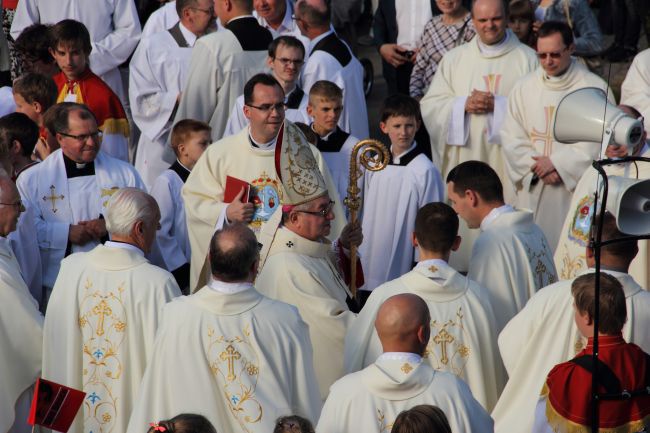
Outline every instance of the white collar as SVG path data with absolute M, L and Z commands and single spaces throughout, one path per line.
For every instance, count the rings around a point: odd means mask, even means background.
M 332 28 L 329 28 L 331 29 L 311 40 L 309 44 L 309 48 L 308 53 L 309 51 L 310 55 L 313 49 L 320 41 L 334 32 Z
M 197 39 L 197 36 L 183 25 L 182 22 L 179 22 L 179 27 L 182 34 L 189 47 L 193 47 Z
M 327 141 L 330 136 L 337 130 L 336 125 L 334 129 L 325 135 L 323 136 L 321 136 L 315 131 L 313 127 L 314 123 L 312 122 L 310 126 L 311 130 L 318 136 L 322 139 L 321 140 Z
M 624 277 L 625 276 L 629 276 L 629 274 L 628 273 L 607 269 L 601 266 L 601 272 L 602 272 L 606 273 L 616 278 Z M 595 273 L 595 268 L 588 268 L 581 273 L 581 275 L 593 273 Z
M 292 17 L 293 11 L 293 6 L 291 1 L 287 0 L 285 14 L 281 23 L 277 29 L 273 29 L 268 23 L 265 18 L 259 16 L 256 11 L 253 12 L 254 16 L 257 16 L 258 21 L 261 26 L 275 33 L 280 34 L 284 31 L 290 31 L 294 30 L 294 25 Z
M 122 249 L 129 250 L 137 253 L 141 256 L 144 257 L 144 253 L 141 249 L 134 245 L 124 242 L 120 242 L 110 241 L 110 240 L 105 242 L 104 246 L 109 248 Z
M 236 294 L 252 288 L 253 288 L 253 284 L 249 282 L 226 282 L 214 279 L 215 278 L 211 277 L 207 285 L 211 289 L 219 293 L 226 294 Z
M 510 33 L 508 29 L 506 29 L 505 35 L 503 39 L 499 42 L 495 44 L 491 45 L 484 44 L 481 40 L 480 37 L 477 39 L 479 48 L 482 53 L 490 55 L 499 53 L 505 46 L 508 42 L 510 37 Z
M 275 148 L 275 145 L 277 141 L 277 136 L 270 141 L 266 143 L 261 143 L 255 140 L 250 133 L 250 129 L 249 132 L 249 138 L 254 144 L 258 146 L 259 149 L 266 150 L 270 150 Z
M 501 215 L 507 213 L 513 212 L 516 210 L 511 206 L 505 203 L 505 205 L 492 209 L 484 218 L 481 222 L 480 227 L 481 231 L 483 231 L 493 222 Z
M 377 358 L 376 362 L 389 361 L 402 361 L 411 363 L 418 364 L 422 362 L 422 357 L 416 353 L 406 352 L 385 352 Z
M 445 267 L 449 266 L 447 262 L 441 259 L 430 259 L 422 261 L 421 261 L 417 263 L 416 268 L 423 267 L 429 268 L 431 266 L 441 267 Z
M 414 140 L 412 144 L 406 151 L 395 157 L 393 157 L 393 163 L 395 164 L 399 164 L 402 157 L 403 157 L 415 149 L 417 144 L 415 140 Z M 392 153 L 392 143 L 390 147 L 391 155 Z

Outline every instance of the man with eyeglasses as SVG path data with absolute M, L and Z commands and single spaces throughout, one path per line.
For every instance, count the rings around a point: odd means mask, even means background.
M 281 86 L 275 78 L 268 74 L 258 74 L 249 80 L 244 87 L 244 115 L 250 122 L 248 127 L 209 146 L 191 172 L 182 191 L 186 212 L 189 239 L 191 246 L 191 260 L 190 289 L 194 290 L 206 283 L 209 272 L 207 257 L 209 240 L 215 229 L 233 222 L 245 222 L 259 236 L 260 229 L 285 202 L 277 172 L 274 155 L 276 145 L 292 142 L 306 142 L 305 136 L 290 122 L 285 120 L 284 94 Z M 311 145 L 301 148 L 311 151 L 319 169 L 325 179 L 332 198 L 336 203 L 334 210 L 336 217 L 332 230 L 334 238 L 339 234 L 345 222 L 344 212 L 329 171 L 319 150 Z M 226 204 L 225 196 L 235 197 Z
M 40 248 L 43 269 L 44 303 L 48 299 L 59 271 L 61 260 L 72 253 L 91 250 L 108 236 L 104 218 L 106 202 L 117 189 L 129 186 L 144 189 L 144 185 L 133 166 L 108 155 L 101 150 L 102 137 L 93 114 L 85 105 L 68 102 L 60 103 L 54 115 L 53 124 L 60 147 L 41 163 L 23 173 L 18 179 L 17 185 L 25 204 L 35 214 L 36 234 Z
M 174 113 L 177 108 L 189 69 L 192 50 L 198 38 L 204 35 L 214 21 L 214 0 L 177 0 L 176 6 L 181 20 L 167 30 L 155 33 L 142 39 L 131 60 L 129 80 L 130 84 L 129 97 L 133 118 L 141 133 L 136 152 L 135 166 L 148 188 L 152 186 L 156 178 L 175 161 L 175 156 L 168 144 Z
M 299 122 L 308 123 L 306 108 L 308 99 L 305 93 L 298 84 L 301 69 L 304 63 L 305 51 L 303 44 L 296 38 L 292 36 L 279 36 L 270 43 L 268 50 L 268 55 L 266 62 L 273 76 L 280 84 L 284 90 L 285 118 L 293 122 Z M 240 95 L 237 99 L 227 123 L 224 136 L 232 135 L 240 131 L 248 125 L 248 120 L 244 114 L 244 95 Z
M 174 123 L 189 118 L 208 123 L 212 129 L 212 137 L 214 141 L 222 139 L 229 115 L 245 83 L 254 75 L 263 71 L 267 50 L 273 38 L 268 30 L 260 26 L 252 14 L 254 0 L 214 0 L 216 14 L 224 28 L 198 40 L 192 51 L 189 70 L 186 81 L 186 86 L 181 96 L 179 106 L 174 119 Z
M 569 209 L 572 194 L 579 180 L 593 159 L 597 159 L 600 148 L 599 143 L 587 142 L 565 144 L 555 141 L 553 134 L 556 108 L 563 97 L 576 90 L 587 87 L 594 87 L 608 90 L 606 83 L 598 76 L 592 73 L 582 64 L 571 56 L 576 51 L 572 30 L 565 22 L 547 21 L 538 30 L 537 50 L 540 66 L 533 72 L 521 79 L 513 89 L 508 98 L 508 109 L 501 132 L 503 149 L 507 173 L 516 190 L 518 207 L 533 210 L 534 220 L 544 232 L 554 252 L 560 236 L 560 229 Z M 608 98 L 614 103 L 611 91 Z

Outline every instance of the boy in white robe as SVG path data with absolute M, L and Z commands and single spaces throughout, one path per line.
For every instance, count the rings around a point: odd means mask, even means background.
M 416 259 L 416 253 L 411 241 L 416 212 L 427 203 L 442 200 L 444 193 L 440 172 L 425 155 L 414 140 L 415 135 L 420 125 L 419 103 L 408 95 L 392 95 L 385 100 L 382 108 L 380 127 L 383 132 L 388 135 L 391 142 L 390 152 L 391 162 L 385 169 L 375 172 L 367 172 L 364 177 L 364 204 L 362 223 L 365 239 L 360 251 L 366 278 L 366 287 L 360 292 L 366 297 L 374 288 L 411 270 Z
M 325 433 L 343 433 L 356 431 L 362 426 L 363 433 L 381 433 L 389 430 L 400 412 L 420 404 L 431 404 L 439 407 L 447 416 L 452 433 L 493 432 L 493 422 L 488 414 L 473 397 L 467 385 L 453 374 L 434 370 L 422 358 L 429 341 L 431 317 L 426 303 L 416 294 L 401 294 L 390 297 L 383 303 L 377 314 L 375 326 L 384 351 L 375 362 L 361 371 L 347 375 L 332 385 L 329 397 L 325 403 L 316 430 Z
M 527 300 L 538 290 L 556 281 L 557 276 L 552 257 L 552 252 L 541 229 L 533 221 L 532 211 L 516 209 L 504 202 L 502 184 L 496 172 L 486 163 L 478 161 L 465 161 L 451 170 L 446 178 L 448 196 L 454 209 L 466 222 L 469 229 L 480 229 L 480 233 L 474 244 L 468 273 L 468 277 L 487 288 L 497 321 L 497 331 L 501 330 L 509 320 L 523 308 Z
M 411 239 L 419 254 L 419 262 L 415 269 L 396 279 L 377 287 L 371 294 L 359 315 L 352 324 L 346 336 L 345 345 L 345 368 L 348 373 L 360 370 L 373 363 L 382 352 L 381 344 L 373 325 L 378 310 L 387 298 L 402 293 L 412 293 L 422 297 L 427 304 L 432 318 L 430 323 L 431 333 L 423 358 L 434 369 L 455 374 L 467 383 L 474 396 L 486 410 L 491 411 L 505 382 L 505 376 L 497 348 L 496 322 L 486 289 L 451 268 L 447 262 L 451 251 L 457 249 L 461 240 L 457 235 L 459 220 L 452 208 L 443 203 L 428 203 L 418 211 Z
M 188 119 L 178 122 L 174 127 L 171 134 L 171 146 L 176 156 L 176 161 L 155 180 L 150 192 L 157 201 L 161 212 L 161 226 L 157 233 L 157 239 L 162 261 L 166 269 L 172 273 L 183 294 L 189 294 L 189 280 L 191 251 L 187 231 L 184 204 L 181 194 L 181 190 L 194 166 L 211 141 L 209 125 L 203 122 Z

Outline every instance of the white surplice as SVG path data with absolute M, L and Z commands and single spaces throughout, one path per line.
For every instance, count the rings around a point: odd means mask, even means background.
M 11 36 L 16 39 L 25 28 L 35 23 L 55 24 L 64 19 L 74 19 L 84 24 L 89 31 L 92 47 L 90 55 L 90 69 L 102 78 L 120 98 L 124 105 L 127 99 L 118 68 L 131 55 L 137 44 L 141 34 L 141 28 L 134 0 L 114 0 L 110 1 L 100 0 L 21 0 L 18 4 L 11 28 Z
M 163 4 L 148 17 L 142 29 L 141 40 L 153 34 L 167 30 L 173 26 L 180 20 L 176 8 L 176 0 L 173 0 Z
M 153 352 L 142 383 L 127 433 L 140 433 L 147 428 L 152 419 L 168 419 L 180 413 L 199 413 L 205 415 L 220 433 L 267 433 L 273 430 L 278 416 L 297 414 L 315 422 L 320 412 L 321 403 L 312 365 L 312 351 L 307 327 L 294 307 L 262 296 L 250 285 L 239 284 L 243 290 L 218 291 L 206 286 L 192 296 L 179 298 L 168 304 L 163 313 L 165 318 L 157 334 Z
M 129 186 L 144 189 L 144 185 L 135 169 L 130 164 L 109 156 L 100 151 L 94 161 L 95 175 L 67 179 L 62 150 L 58 149 L 42 162 L 21 174 L 17 181 L 17 186 L 26 206 L 33 210 L 43 269 L 43 285 L 52 288 L 68 244 L 69 225 L 81 221 L 98 218 L 105 213 L 105 207 L 111 195 L 120 188 Z M 72 252 L 88 251 L 98 244 L 92 241 L 82 246 L 72 245 Z
M 559 77 L 549 77 L 540 66 L 518 82 L 508 96 L 508 111 L 501 130 L 502 142 L 508 176 L 503 182 L 511 181 L 515 185 L 518 207 L 532 210 L 535 222 L 544 232 L 551 248 L 555 250 L 560 234 L 561 225 L 568 211 L 572 193 L 583 173 L 598 156 L 600 149 L 599 143 L 589 142 L 580 142 L 568 144 L 560 143 L 554 139 L 555 111 L 562 98 L 570 92 L 587 87 L 593 87 L 608 91 L 608 86 L 600 77 L 592 73 L 577 60 L 573 59 L 567 71 Z M 535 176 L 531 169 L 535 162 L 532 156 L 545 156 L 549 157 L 562 181 L 559 185 L 547 185 L 540 179 Z M 610 91 L 609 97 L 610 103 L 616 103 Z
M 17 414 L 15 410 L 17 401 L 34 383 L 39 376 L 41 369 L 41 360 L 43 336 L 43 318 L 39 312 L 38 305 L 32 297 L 20 274 L 19 266 L 8 239 L 0 236 L 0 330 L 0 348 L 0 383 L 2 387 L 0 394 L 0 432 L 8 432 L 16 420 L 15 427 L 22 431 L 27 427 L 26 419 L 27 413 Z M 17 416 L 24 416 L 24 419 L 18 419 Z
M 60 276 L 57 280 L 49 302 L 44 327 L 43 360 L 43 378 L 87 392 L 84 403 L 70 429 L 69 433 L 112 432 L 125 432 L 137 390 L 153 351 L 156 328 L 163 319 L 162 311 L 165 304 L 181 293 L 174 278 L 169 272 L 148 263 L 141 250 L 130 244 L 109 242 L 106 246 L 100 245 L 90 252 L 76 254 L 62 260 Z
M 487 288 L 497 323 L 498 332 L 521 310 L 532 295 L 542 288 L 557 281 L 557 274 L 553 261 L 552 252 L 541 229 L 533 221 L 533 214 L 529 211 L 511 209 L 500 213 L 495 212 L 498 208 L 493 210 L 494 214 L 486 216 L 481 225 L 481 231 L 474 245 L 470 262 L 468 277 Z
M 295 305 L 309 327 L 310 338 L 313 345 L 316 375 L 319 384 L 321 397 L 325 400 L 331 384 L 344 375 L 343 363 L 344 337 L 355 314 L 349 311 L 346 301 L 349 291 L 341 275 L 330 243 L 310 241 L 281 226 L 277 232 L 270 248 L 269 255 L 257 279 L 256 284 L 260 292 L 269 297 Z
M 434 369 L 455 374 L 467 383 L 474 397 L 486 410 L 491 411 L 505 382 L 504 372 L 497 349 L 496 322 L 486 289 L 457 272 L 444 261 L 435 259 L 419 263 L 415 269 L 400 277 L 375 288 L 358 316 L 351 325 L 345 340 L 345 372 L 357 371 L 372 364 L 382 352 L 382 347 L 374 327 L 377 312 L 385 300 L 392 296 L 404 293 L 412 293 L 421 297 L 428 305 L 431 317 L 431 334 L 424 358 Z
M 8 235 L 13 250 L 20 267 L 20 271 L 23 279 L 34 299 L 42 306 L 43 300 L 43 293 L 42 264 L 34 214 L 34 209 L 30 208 L 26 208 L 21 214 L 19 218 L 16 230 Z
M 493 420 L 473 397 L 467 385 L 453 374 L 436 371 L 426 362 L 422 362 L 419 356 L 409 353 L 384 353 L 377 361 L 359 372 L 349 374 L 335 383 L 324 406 L 316 429 L 317 433 L 347 433 L 357 431 L 368 433 L 389 433 L 399 413 L 420 404 L 436 405 L 444 412 L 454 433 L 493 433 Z
M 322 137 L 318 137 L 316 145 L 319 149 L 330 171 L 340 197 L 343 201 L 349 195 L 348 191 L 350 171 L 350 164 L 351 154 L 354 147 L 360 140 L 358 138 L 343 131 L 338 126 L 335 130 Z M 335 143 L 336 140 L 347 136 L 343 143 Z M 365 168 L 360 165 L 360 169 L 365 173 Z M 346 206 L 346 215 L 349 215 L 349 210 Z M 341 144 L 340 148 L 335 151 L 339 144 Z M 358 186 L 363 181 L 357 181 Z M 313 132 L 313 122 L 311 128 Z M 333 143 L 333 147 L 328 145 Z
M 512 319 L 499 335 L 498 342 L 502 358 L 509 376 L 509 380 L 492 414 L 495 420 L 497 433 L 530 433 L 533 423 L 535 408 L 543 385 L 550 370 L 556 365 L 571 359 L 586 346 L 586 341 L 575 325 L 571 280 L 558 282 L 541 290 L 532 297 L 521 312 Z M 646 352 L 650 351 L 650 335 L 647 331 L 650 327 L 650 294 L 635 282 L 631 275 L 602 269 L 613 276 L 622 284 L 626 299 L 627 313 L 627 321 L 623 329 L 623 336 L 626 341 L 638 345 Z M 581 273 L 594 273 L 593 268 Z
M 637 54 L 629 68 L 626 76 L 621 86 L 621 104 L 630 105 L 640 112 L 645 119 L 650 119 L 650 49 L 646 49 Z M 650 129 L 646 125 L 646 130 Z
M 147 188 L 151 188 L 155 179 L 175 161 L 174 153 L 169 145 L 169 136 L 172 125 L 172 118 L 179 94 L 183 91 L 189 67 L 192 50 L 196 36 L 179 23 L 179 28 L 188 46 L 180 47 L 169 31 L 165 30 L 142 39 L 131 60 L 129 80 L 129 98 L 134 121 L 141 132 L 135 158 L 135 165 Z

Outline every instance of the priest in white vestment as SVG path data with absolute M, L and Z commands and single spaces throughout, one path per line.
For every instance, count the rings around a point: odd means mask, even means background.
M 26 206 L 32 210 L 34 215 L 43 268 L 43 285 L 48 288 L 46 298 L 53 286 L 58 274 L 61 260 L 71 253 L 92 250 L 106 235 L 104 216 L 108 199 L 118 188 L 130 186 L 143 189 L 144 185 L 133 166 L 103 153 L 100 149 L 100 136 L 94 116 L 85 105 L 67 102 L 57 111 L 54 123 L 57 131 L 56 137 L 61 147 L 42 162 L 24 173 L 18 178 L 17 185 Z
M 19 265 L 7 236 L 16 229 L 19 216 L 24 209 L 18 192 L 12 180 L 3 175 L 0 179 L 0 327 L 0 382 L 2 388 L 0 395 L 0 432 L 21 433 L 29 432 L 31 428 L 26 421 L 29 411 L 33 385 L 41 372 L 42 334 L 43 319 L 38 309 L 38 305 L 32 297 L 21 276 Z
M 105 217 L 111 240 L 89 252 L 75 254 L 64 260 L 50 300 L 44 325 L 43 360 L 43 378 L 74 388 L 82 390 L 86 393 L 84 402 L 69 431 L 73 433 L 108 432 L 125 432 L 135 400 L 136 393 L 153 350 L 155 333 L 161 320 L 164 305 L 181 293 L 172 274 L 149 263 L 143 255 L 151 249 L 160 220 L 160 212 L 154 198 L 136 188 L 124 188 L 117 191 L 109 200 Z
M 295 307 L 268 298 L 260 294 L 253 285 L 259 262 L 258 242 L 253 232 L 242 224 L 232 224 L 216 232 L 210 243 L 210 262 L 212 277 L 208 284 L 191 296 L 179 298 L 167 305 L 163 312 L 164 319 L 157 334 L 151 359 L 147 367 L 127 433 L 143 433 L 151 420 L 167 419 L 179 413 L 199 413 L 206 416 L 219 433 L 267 433 L 273 431 L 277 417 L 296 414 L 315 422 L 320 412 L 321 403 L 314 371 L 309 331 Z
M 535 407 L 547 375 L 555 365 L 570 360 L 585 347 L 587 341 L 580 333 L 573 319 L 574 315 L 573 298 L 571 291 L 572 280 L 559 282 L 544 288 L 532 297 L 521 312 L 510 321 L 499 336 L 499 347 L 509 378 L 508 382 L 492 414 L 495 420 L 497 433 L 529 433 L 533 425 Z M 650 294 L 628 274 L 629 266 L 638 250 L 636 240 L 603 247 L 601 251 L 601 271 L 612 275 L 622 284 L 625 295 L 628 318 L 623 330 L 623 337 L 627 342 L 636 344 L 646 352 L 650 351 Z M 623 236 L 616 227 L 616 220 L 608 212 L 605 219 L 602 241 Z M 586 249 L 588 268 L 577 275 L 594 272 L 594 250 Z
M 518 207 L 533 210 L 535 223 L 543 230 L 553 252 L 557 246 L 562 223 L 568 211 L 572 193 L 583 173 L 589 168 L 591 161 L 598 158 L 600 148 L 599 143 L 585 141 L 568 144 L 560 143 L 554 139 L 555 112 L 562 98 L 573 91 L 587 87 L 593 87 L 608 92 L 608 86 L 600 77 L 592 73 L 581 63 L 571 56 L 575 50 L 571 28 L 565 23 L 550 21 L 544 23 L 538 31 L 537 48 L 540 65 L 537 69 L 524 77 L 515 85 L 508 98 L 508 110 L 501 133 L 508 178 L 515 185 Z M 613 104 L 613 96 L 610 91 L 609 98 Z
M 270 75 L 260 74 L 249 82 L 250 101 L 252 105 L 243 107 L 251 125 L 235 135 L 222 139 L 207 149 L 190 174 L 182 191 L 186 212 L 188 232 L 192 253 L 191 262 L 190 289 L 194 290 L 206 283 L 209 272 L 206 261 L 209 240 L 215 229 L 231 222 L 245 222 L 258 234 L 261 227 L 284 202 L 284 198 L 274 159 L 276 143 L 286 146 L 291 142 L 307 143 L 302 133 L 291 123 L 284 120 L 284 96 L 280 84 Z M 237 196 L 237 191 L 231 191 L 236 197 L 229 203 L 224 202 L 228 176 L 247 182 L 250 187 L 249 197 Z M 335 202 L 334 211 L 337 218 L 332 230 L 332 237 L 337 237 L 345 223 L 345 215 L 334 186 L 329 188 Z M 328 187 L 333 185 L 329 171 L 319 151 L 315 147 L 309 146 Z
M 446 414 L 452 433 L 493 432 L 493 422 L 489 415 L 474 398 L 466 384 L 453 374 L 435 370 L 422 358 L 429 342 L 431 317 L 425 301 L 415 294 L 405 293 L 390 297 L 381 305 L 374 323 L 383 351 L 376 361 L 361 371 L 350 374 L 335 382 L 324 406 L 316 429 L 317 433 L 345 433 L 357 431 L 362 427 L 363 433 L 381 433 L 390 431 L 398 414 L 402 411 L 421 404 L 428 404 L 438 406 Z
M 516 209 L 504 202 L 502 184 L 495 171 L 485 163 L 478 161 L 468 161 L 458 165 L 447 176 L 448 195 L 454 209 L 467 223 L 469 228 L 481 230 L 473 248 L 468 273 L 469 278 L 487 288 L 497 323 L 497 332 L 504 328 L 507 322 L 519 312 L 534 293 L 557 280 L 557 276 L 553 260 L 552 252 L 542 231 L 533 221 L 533 216 L 530 211 Z
M 92 51 L 90 55 L 90 66 L 93 72 L 101 77 L 120 98 L 124 105 L 127 101 L 126 96 L 118 67 L 129 58 L 137 44 L 141 33 L 141 28 L 134 0 L 93 1 L 85 0 L 21 0 L 18 4 L 11 27 L 11 35 L 15 40 L 25 28 L 35 23 L 55 24 L 64 19 L 73 19 L 82 23 L 88 28 L 92 43 Z
M 141 40 L 156 33 L 164 31 L 173 27 L 179 20 L 179 15 L 176 8 L 176 0 L 172 0 L 162 4 L 154 11 L 148 17 L 142 28 Z
M 594 196 L 601 178 L 594 167 L 590 167 L 581 178 L 576 187 L 566 216 L 561 230 L 559 243 L 555 251 L 554 258 L 560 280 L 573 279 L 582 271 L 587 269 L 585 250 L 589 240 L 589 232 L 593 215 Z M 631 264 L 629 272 L 643 287 L 650 287 L 650 243 L 646 240 L 639 240 L 639 252 Z M 634 179 L 650 179 L 650 164 L 643 162 L 628 162 L 603 167 L 608 176 L 617 176 Z M 626 146 L 611 144 L 606 150 L 606 158 L 619 158 L 627 155 L 628 151 Z M 635 156 L 650 158 L 650 149 L 645 134 L 640 143 L 631 153 Z M 640 112 L 630 106 L 618 105 L 621 109 L 634 118 L 640 118 Z
M 520 42 L 514 33 L 507 29 L 507 17 L 501 0 L 478 0 L 473 4 L 472 19 L 477 34 L 471 41 L 447 52 L 441 61 L 429 89 L 420 102 L 423 120 L 431 139 L 433 161 L 438 163 L 443 179 L 453 167 L 466 160 L 478 160 L 489 164 L 503 180 L 507 179 L 501 145 L 500 131 L 507 109 L 507 98 L 516 81 L 537 67 L 535 52 Z M 460 235 L 464 241 L 460 249 L 451 256 L 451 265 L 461 272 L 467 272 L 471 250 L 477 235 L 461 223 Z M 504 186 L 505 200 L 513 203 L 514 189 L 508 181 Z
M 626 76 L 621 86 L 621 104 L 632 106 L 642 114 L 645 119 L 650 119 L 650 49 L 646 49 L 637 54 L 629 68 Z
M 360 370 L 374 363 L 382 352 L 382 346 L 374 327 L 377 312 L 385 300 L 392 296 L 403 293 L 412 293 L 421 297 L 427 304 L 431 317 L 430 325 L 431 329 L 430 337 L 422 359 L 436 370 L 455 374 L 467 383 L 474 397 L 486 410 L 491 411 L 505 382 L 505 375 L 497 348 L 496 322 L 486 289 L 451 268 L 447 262 L 451 251 L 458 248 L 461 240 L 457 235 L 459 220 L 452 208 L 443 203 L 429 203 L 419 210 L 415 219 L 415 227 L 411 239 L 419 254 L 419 263 L 413 270 L 398 278 L 374 289 L 360 313 L 350 327 L 345 340 L 345 368 L 348 373 Z
M 215 11 L 225 28 L 198 40 L 192 51 L 188 75 L 175 118 L 175 122 L 188 118 L 203 121 L 212 127 L 212 137 L 215 141 L 222 138 L 229 115 L 246 82 L 254 75 L 264 70 L 268 46 L 272 40 L 271 33 L 259 25 L 257 21 L 252 15 L 252 1 L 223 2 L 225 0 L 215 0 Z
M 176 4 L 181 10 L 181 20 L 169 28 L 142 39 L 131 60 L 129 68 L 129 98 L 133 118 L 141 133 L 135 156 L 135 166 L 149 190 L 156 178 L 176 160 L 168 144 L 173 119 L 184 86 L 189 67 L 192 48 L 199 37 L 203 36 L 213 20 L 213 0 L 181 0 Z

